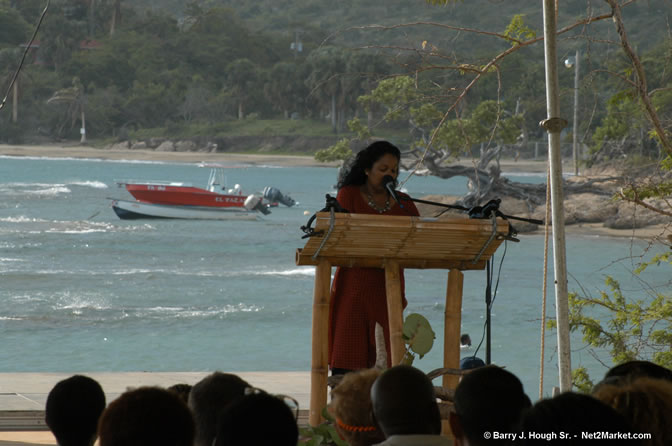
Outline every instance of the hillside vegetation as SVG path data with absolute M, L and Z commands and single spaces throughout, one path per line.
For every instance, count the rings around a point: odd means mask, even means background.
M 301 132 L 353 136 L 346 122 L 358 117 L 374 135 L 395 135 L 395 141 L 408 146 L 417 138 L 413 133 L 437 123 L 436 118 L 409 126 L 409 114 L 388 114 L 400 101 L 376 90 L 382 81 L 408 75 L 419 94 L 409 106 L 418 108 L 430 104 L 439 113 L 450 108 L 478 69 L 515 44 L 510 38 L 528 40 L 543 33 L 541 3 L 524 0 L 490 0 L 431 2 L 418 0 L 377 2 L 350 0 L 329 3 L 315 0 L 219 0 L 189 1 L 167 0 L 64 0 L 51 3 L 13 92 L 7 89 L 44 6 L 42 0 L 0 1 L 0 91 L 8 93 L 8 102 L 0 114 L 0 142 L 14 142 L 80 138 L 82 126 L 88 139 L 109 141 L 144 136 L 210 136 L 259 133 L 272 135 Z M 624 93 L 631 75 L 616 42 L 617 36 L 610 20 L 600 20 L 559 35 L 558 46 L 562 59 L 581 51 L 579 128 L 582 144 L 599 153 L 604 141 L 623 141 L 620 151 L 636 150 L 638 154 L 656 153 L 656 143 L 648 137 L 648 129 L 631 96 Z M 546 117 L 543 43 L 522 46 L 502 60 L 459 100 L 458 114 L 468 116 L 484 101 L 498 101 L 500 112 L 521 116 L 517 125 L 526 143 L 546 137 L 537 123 Z M 670 41 L 666 24 L 670 17 L 670 0 L 638 1 L 622 9 L 631 41 L 646 63 L 650 90 L 664 90 L 669 84 Z M 559 13 L 559 28 L 608 12 L 605 2 L 562 1 Z M 574 70 L 560 70 L 564 116 L 571 116 Z M 284 124 L 270 125 L 269 121 L 307 121 L 309 125 Z M 474 142 L 454 140 L 452 145 L 463 149 Z M 671 100 L 662 94 L 659 98 L 661 108 Z

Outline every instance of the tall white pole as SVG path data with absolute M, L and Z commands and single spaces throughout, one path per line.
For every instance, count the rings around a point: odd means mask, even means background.
M 577 48 L 575 58 L 574 92 L 573 128 L 573 153 L 574 175 L 578 176 L 579 172 L 578 161 L 578 119 L 579 97 L 579 75 L 580 53 Z
M 569 319 L 565 241 L 565 237 L 562 180 L 562 162 L 560 132 L 567 125 L 567 121 L 559 117 L 560 112 L 558 95 L 559 89 L 556 42 L 557 25 L 554 4 L 555 0 L 543 0 L 544 35 L 545 49 L 545 67 L 547 106 L 547 119 L 540 124 L 547 130 L 549 137 L 549 158 L 551 201 L 551 208 L 555 281 L 558 357 L 560 389 L 562 392 L 571 390 L 571 357 L 569 331 Z

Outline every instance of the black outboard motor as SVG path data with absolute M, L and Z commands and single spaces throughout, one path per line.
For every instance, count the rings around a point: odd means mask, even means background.
M 272 203 L 280 203 L 288 207 L 293 207 L 296 203 L 296 201 L 287 195 L 282 194 L 277 188 L 268 186 L 263 189 L 263 198 Z

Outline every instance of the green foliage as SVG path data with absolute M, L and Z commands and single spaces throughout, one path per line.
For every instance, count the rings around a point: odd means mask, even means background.
M 209 123 L 205 122 L 172 122 L 167 126 L 162 126 L 139 128 L 130 132 L 129 137 L 133 139 L 145 139 L 153 137 L 178 136 L 187 138 L 192 137 L 200 137 L 207 135 L 214 138 L 221 137 L 257 136 L 265 132 L 272 136 L 295 135 L 314 137 L 329 137 L 333 136 L 328 124 L 305 120 L 291 120 L 281 119 L 277 120 L 257 119 L 244 119 L 242 120 L 228 120 Z M 312 154 L 310 149 L 305 152 Z
M 403 329 L 403 338 L 407 346 L 406 352 L 402 362 L 411 366 L 416 356 L 421 360 L 431 349 L 436 336 L 428 320 L 423 316 L 416 313 L 412 313 L 407 316 L 404 322 Z
M 585 367 L 578 367 L 580 368 L 573 369 L 571 374 L 572 376 L 572 383 L 575 388 L 580 392 L 588 394 L 591 393 L 594 384 L 591 380 L 587 370 Z
M 23 137 L 23 130 L 21 126 L 8 120 L 6 121 L 2 120 L 4 121 L 0 121 L 0 141 L 11 144 L 21 144 L 24 142 Z
M 384 106 L 387 111 L 384 118 L 387 122 L 405 118 L 413 123 L 416 130 L 420 130 L 420 136 L 412 145 L 418 148 L 424 147 L 429 139 L 429 128 L 435 132 L 433 146 L 435 150 L 445 150 L 454 154 L 468 150 L 475 144 L 492 140 L 498 143 L 514 143 L 519 135 L 523 120 L 522 115 L 505 115 L 501 105 L 492 100 L 483 101 L 474 108 L 470 116 L 446 121 L 440 126 L 444 113 L 424 85 L 419 87 L 417 81 L 408 76 L 398 76 L 381 81 L 371 93 L 360 97 L 358 101 L 369 109 L 376 104 Z
M 357 118 L 353 118 L 352 120 L 348 121 L 348 128 L 357 135 L 357 139 L 364 140 L 370 139 L 372 135 L 370 129 L 365 125 Z
M 10 8 L 6 1 L 0 2 L 0 48 L 4 46 L 13 46 L 27 42 L 30 35 L 30 27 L 18 11 Z
M 599 297 L 582 297 L 573 292 L 569 296 L 570 316 L 569 314 L 570 330 L 581 330 L 584 342 L 590 346 L 609 350 L 612 359 L 615 364 L 638 359 L 650 360 L 668 368 L 672 367 L 672 354 L 669 347 L 672 343 L 672 295 L 658 293 L 649 300 L 628 298 L 623 294 L 619 282 L 608 276 L 605 282 L 610 291 L 600 293 Z M 670 255 L 666 253 L 655 257 L 636 271 L 640 272 L 652 265 L 672 265 Z M 590 383 L 589 375 L 584 369 L 576 372 L 577 383 Z M 604 322 L 597 317 L 601 312 L 607 316 Z
M 282 112 L 287 119 L 292 112 L 304 113 L 305 105 L 303 100 L 308 94 L 308 88 L 302 80 L 307 76 L 305 67 L 293 62 L 282 61 L 274 65 L 271 70 L 264 86 L 264 92 L 267 98 L 272 104 L 274 109 Z
M 350 144 L 350 138 L 343 138 L 334 145 L 322 150 L 319 150 L 315 155 L 315 160 L 322 162 L 328 162 L 348 160 L 353 154 Z M 372 136 L 369 130 L 358 118 L 354 118 L 348 122 L 349 129 L 357 135 L 356 138 L 363 141 L 368 139 Z
M 527 26 L 524 22 L 524 18 L 525 16 L 521 14 L 514 15 L 514 16 L 504 32 L 504 35 L 512 39 L 512 45 L 519 45 L 520 41 L 530 40 L 536 38 L 536 32 Z
M 644 120 L 643 113 L 637 102 L 633 101 L 633 96 L 629 90 L 624 90 L 611 97 L 607 105 L 607 115 L 603 120 L 600 126 L 596 128 L 592 138 L 593 142 L 592 150 L 596 151 L 606 142 L 618 140 L 631 136 L 633 131 L 636 131 L 640 127 Z
M 45 2 L 42 0 L 19 0 L 14 2 L 15 4 L 15 9 L 20 13 L 22 17 L 27 23 L 32 24 L 36 23 L 40 15 L 45 7 Z M 3 0 L 3 4 L 7 5 L 11 2 L 8 0 Z
M 333 145 L 325 149 L 319 150 L 316 152 L 314 157 L 316 161 L 323 162 L 329 162 L 345 160 L 349 158 L 353 153 L 350 147 L 350 140 L 347 138 L 343 138 Z
M 640 185 L 635 188 L 633 187 L 624 187 L 621 191 L 624 197 L 633 201 L 636 197 L 640 199 L 669 197 L 668 196 L 672 195 L 672 181 L 657 183 Z
M 665 159 L 662 160 L 660 164 L 662 170 L 672 170 L 672 155 L 668 155 Z
M 329 116 L 335 133 L 344 131 L 346 122 L 366 111 L 371 130 L 409 142 L 407 121 L 415 118 L 421 127 L 413 130 L 415 146 L 422 147 L 457 94 L 503 46 L 493 43 L 492 30 L 503 30 L 510 39 L 526 42 L 535 35 L 529 24 L 540 23 L 541 8 L 521 1 L 511 8 L 506 1 L 497 8 L 484 9 L 475 3 L 450 0 L 427 0 L 438 7 L 419 8 L 405 0 L 390 0 L 383 5 L 364 0 L 349 0 L 328 5 L 312 0 L 260 0 L 253 2 L 218 0 L 181 2 L 177 0 L 140 0 L 121 2 L 121 17 L 114 15 L 116 2 L 53 2 L 40 32 L 39 65 L 30 65 L 35 52 L 30 53 L 20 81 L 32 94 L 20 94 L 20 117 L 33 123 L 24 127 L 51 132 L 60 120 L 56 107 L 35 107 L 45 102 L 54 90 L 67 86 L 74 75 L 83 80 L 93 127 L 99 135 L 115 135 L 130 127 L 177 128 L 180 120 L 198 121 L 202 125 L 256 114 L 262 119 L 293 115 L 316 122 Z M 543 52 L 541 45 L 531 45 L 511 54 L 490 69 L 470 91 L 458 112 L 468 118 L 479 103 L 501 97 L 509 106 L 518 102 L 528 131 L 538 138 L 545 136 L 536 123 L 545 118 Z M 642 50 L 652 100 L 666 126 L 670 121 L 672 95 L 667 74 L 670 43 L 663 30 L 653 26 L 647 8 L 656 8 L 654 0 L 651 7 L 623 9 L 633 44 Z M 27 39 L 45 5 L 39 0 L 0 0 L 0 49 L 15 52 L 18 44 Z M 625 85 L 593 74 L 597 81 L 589 82 L 597 100 L 594 116 L 586 103 L 582 115 L 587 138 L 606 110 L 602 100 Z M 644 120 L 633 122 L 627 109 L 601 124 L 607 129 L 597 139 L 614 138 L 629 126 L 633 135 L 649 133 L 650 125 Z M 456 153 L 478 139 L 475 135 L 459 136 L 459 127 L 448 121 L 438 132 L 435 148 Z M 454 32 L 439 26 L 405 26 L 386 29 L 357 27 L 370 24 L 373 16 L 381 26 L 426 21 L 479 29 L 485 33 Z M 230 64 L 243 59 L 252 63 L 243 81 L 234 82 L 229 75 Z M 28 78 L 38 71 L 50 71 L 57 76 L 46 90 L 39 80 L 33 89 Z M 604 52 L 594 45 L 591 56 L 592 73 L 605 73 Z M 576 5 L 567 5 L 559 10 L 559 22 L 568 22 L 586 11 Z M 0 55 L 0 77 L 5 78 L 19 58 Z M 628 76 L 627 64 L 621 59 L 606 69 Z M 94 49 L 79 49 L 85 38 L 101 43 Z M 571 73 L 561 71 L 561 85 L 569 85 Z M 302 44 L 302 53 L 288 49 L 297 38 Z M 110 36 L 112 16 L 116 16 L 116 32 Z M 595 25 L 596 45 L 600 42 L 600 25 Z M 138 86 L 148 86 L 151 95 L 137 91 Z M 646 143 L 655 148 L 656 142 L 650 137 Z M 351 29 L 339 33 L 346 22 Z M 142 115 L 159 111 L 157 116 Z M 140 103 L 157 99 L 159 103 Z
M 400 118 L 405 111 L 407 104 L 411 104 L 419 98 L 419 94 L 415 86 L 415 82 L 410 76 L 397 76 L 381 81 L 375 89 L 369 94 L 362 95 L 358 98 L 358 102 L 364 105 L 365 109 L 369 110 L 373 104 L 377 103 L 385 106 L 387 111 L 384 117 L 385 121 L 392 121 Z
M 315 427 L 311 426 L 300 428 L 299 432 L 300 436 L 298 445 L 307 446 L 348 446 L 348 443 L 341 439 L 334 425 L 335 421 L 334 419 L 325 407 L 322 411 L 322 415 L 326 421 Z

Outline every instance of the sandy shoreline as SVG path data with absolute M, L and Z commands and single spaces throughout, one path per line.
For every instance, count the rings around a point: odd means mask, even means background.
M 280 155 L 191 152 L 157 152 L 153 150 L 116 150 L 77 145 L 8 145 L 0 144 L 0 156 L 25 157 L 34 157 L 115 160 L 144 161 L 157 161 L 183 163 L 237 163 L 253 165 L 270 165 L 284 167 L 337 167 L 339 162 L 323 163 L 317 161 L 311 156 Z M 566 234 L 571 235 L 637 238 L 651 240 L 664 239 L 671 230 L 663 225 L 656 225 L 643 228 L 618 230 L 605 227 L 600 223 L 566 225 Z M 502 172 L 513 173 L 545 173 L 547 168 L 546 160 L 501 160 Z M 543 234 L 545 230 L 541 227 L 534 234 Z M 463 159 L 461 164 L 469 164 L 471 160 Z
M 319 163 L 311 156 L 248 154 L 214 153 L 200 152 L 157 152 L 153 150 L 129 150 L 101 149 L 88 146 L 42 145 L 0 145 L 0 156 L 33 157 L 91 159 L 112 160 L 147 161 L 157 161 L 183 163 L 197 163 L 201 162 L 218 163 L 241 163 L 255 165 L 272 165 L 284 167 L 322 167 L 337 166 L 338 163 Z
M 241 163 L 253 165 L 271 165 L 283 167 L 338 167 L 339 162 L 322 163 L 315 160 L 313 156 L 289 155 L 222 153 L 194 152 L 157 152 L 153 150 L 106 149 L 77 145 L 14 145 L 0 144 L 0 156 L 33 157 L 117 160 L 142 161 L 155 161 L 189 163 L 209 162 L 214 163 Z M 503 172 L 517 172 L 542 173 L 546 171 L 546 163 L 543 159 L 538 161 L 528 160 L 501 160 Z M 464 159 L 461 164 L 470 164 L 472 160 Z

